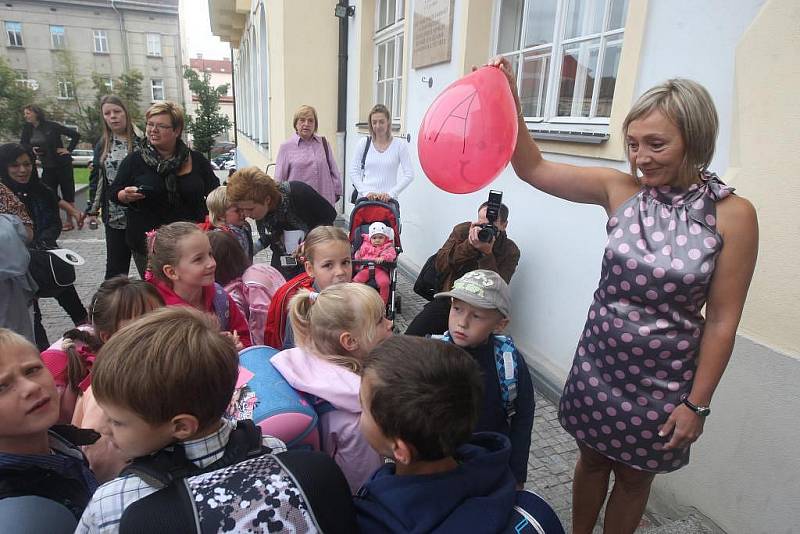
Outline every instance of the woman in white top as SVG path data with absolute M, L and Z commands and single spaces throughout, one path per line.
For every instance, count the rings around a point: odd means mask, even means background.
M 393 138 L 391 134 L 391 113 L 382 103 L 371 108 L 368 118 L 370 138 L 364 138 L 359 141 L 351 163 L 351 175 L 353 184 L 357 192 L 357 197 L 386 202 L 396 200 L 398 196 L 413 180 L 413 170 L 406 141 Z M 402 167 L 402 174 L 398 180 L 398 167 Z M 365 160 L 364 155 L 365 148 L 367 151 Z M 371 142 L 367 148 L 367 140 Z

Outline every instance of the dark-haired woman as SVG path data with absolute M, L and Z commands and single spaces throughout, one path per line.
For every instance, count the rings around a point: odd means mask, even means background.
M 23 146 L 15 143 L 0 145 L 0 178 L 5 186 L 12 191 L 24 205 L 33 222 L 33 238 L 28 248 L 39 250 L 48 250 L 58 248 L 57 240 L 61 231 L 61 222 L 59 214 L 59 200 L 57 195 L 48 187 L 40 182 L 34 164 L 34 155 Z M 55 297 L 76 325 L 84 323 L 87 318 L 87 313 L 73 285 L 68 285 Z M 34 326 L 37 345 L 42 351 L 49 346 L 46 333 L 42 325 L 40 309 L 37 301 L 34 305 Z
M 75 186 L 72 161 L 70 154 L 77 145 L 80 139 L 79 133 L 75 130 L 53 121 L 47 120 L 46 115 L 41 107 L 34 105 L 28 105 L 22 110 L 26 123 L 22 130 L 20 142 L 23 146 L 30 147 L 41 163 L 42 169 L 42 181 L 55 192 L 59 192 L 62 199 L 74 207 L 75 199 Z M 74 229 L 72 210 L 65 210 L 66 221 L 61 230 L 68 231 Z M 70 139 L 69 145 L 65 148 L 62 141 L 62 135 Z M 75 222 L 82 225 L 82 220 L 78 218 Z
M 122 161 L 131 153 L 139 150 L 141 141 L 135 132 L 126 107 L 120 98 L 114 95 L 106 95 L 101 101 L 101 112 L 103 119 L 103 136 L 94 148 L 93 166 L 90 178 L 90 195 L 87 211 L 90 221 L 95 221 L 100 214 L 105 227 L 106 253 L 106 263 L 105 280 L 121 274 L 128 275 L 130 266 L 131 250 L 126 242 L 127 208 L 115 202 L 110 202 L 110 187 L 117 175 L 117 171 Z

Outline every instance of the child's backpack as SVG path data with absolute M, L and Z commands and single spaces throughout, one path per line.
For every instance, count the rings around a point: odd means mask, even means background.
M 287 314 L 287 310 L 289 301 L 301 288 L 311 289 L 313 285 L 313 279 L 307 273 L 303 272 L 288 281 L 276 291 L 270 303 L 264 337 L 264 343 L 268 346 L 278 348 L 282 348 L 284 344 L 284 336 L 288 319 Z
M 135 460 L 121 474 L 134 474 L 159 490 L 131 504 L 122 514 L 119 533 L 149 533 L 276 532 L 356 532 L 355 513 L 347 482 L 335 462 L 325 454 L 308 451 L 290 451 L 275 455 L 262 445 L 261 431 L 250 421 L 240 421 L 230 437 L 222 458 L 205 468 L 200 468 L 186 458 L 180 446 Z
M 520 357 L 512 338 L 509 336 L 493 334 L 492 339 L 494 349 L 494 353 L 503 404 L 509 422 L 516 412 L 515 402 L 517 397 L 518 374 L 519 360 Z M 435 335 L 430 338 L 452 343 L 452 338 L 447 331 L 441 336 Z
M 533 491 L 527 490 L 521 490 L 516 492 L 515 504 L 508 524 L 503 534 L 564 534 L 564 530 L 560 520 L 555 512 L 545 500 Z
M 222 285 L 215 282 L 214 287 L 213 307 L 222 332 L 228 331 L 228 328 L 230 320 L 230 309 L 229 296 Z
M 261 428 L 264 433 L 282 440 L 289 449 L 301 449 L 320 450 L 320 436 L 317 430 L 318 414 L 311 402 L 301 393 L 294 389 L 271 363 L 271 357 L 279 351 L 270 347 L 262 346 L 252 346 L 240 351 L 240 366 L 252 373 L 245 384 L 235 391 L 229 415 L 236 420 L 251 419 Z

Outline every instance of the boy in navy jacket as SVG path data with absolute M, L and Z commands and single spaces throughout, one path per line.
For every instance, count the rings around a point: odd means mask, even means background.
M 510 444 L 505 436 L 494 433 L 471 434 L 479 415 L 482 398 L 482 379 L 478 366 L 464 351 L 452 344 L 409 336 L 397 336 L 387 340 L 372 351 L 365 363 L 360 393 L 362 403 L 361 430 L 371 446 L 378 452 L 396 461 L 379 469 L 357 494 L 355 501 L 359 526 L 363 533 L 414 533 L 499 532 L 507 526 L 515 498 L 515 480 L 509 468 Z

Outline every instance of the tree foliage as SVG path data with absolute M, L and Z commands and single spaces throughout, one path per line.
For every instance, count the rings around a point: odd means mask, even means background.
M 202 76 L 189 67 L 184 67 L 184 77 L 188 82 L 191 93 L 197 98 L 198 106 L 194 116 L 189 116 L 187 122 L 187 129 L 193 138 L 193 148 L 209 157 L 211 149 L 215 142 L 215 138 L 231 126 L 230 121 L 226 115 L 220 113 L 220 97 L 228 92 L 228 84 L 224 84 L 215 88 L 210 85 L 210 74 L 203 72 Z
M 39 91 L 17 80 L 17 73 L 12 69 L 4 58 L 0 57 L 0 137 L 18 140 L 24 123 L 22 108 L 26 105 L 37 102 Z

